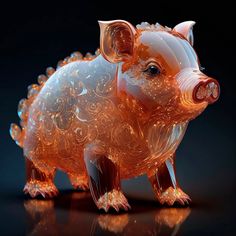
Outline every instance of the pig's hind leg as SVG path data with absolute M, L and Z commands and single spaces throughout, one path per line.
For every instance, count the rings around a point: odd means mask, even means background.
M 41 195 L 45 198 L 50 198 L 55 196 L 59 193 L 56 187 L 53 182 L 54 177 L 55 173 L 55 169 L 54 168 L 50 168 L 46 171 L 48 172 L 42 172 L 44 171 L 38 169 L 28 158 L 25 158 L 26 164 L 26 177 L 27 181 L 23 191 L 24 191 L 25 194 L 29 194 L 33 198 L 37 196 L 37 195 Z
M 174 157 L 170 157 L 160 166 L 156 172 L 150 176 L 148 176 L 153 188 L 155 194 L 158 200 L 161 204 L 167 204 L 171 206 L 172 205 L 176 202 L 177 202 L 182 205 L 188 205 L 191 200 L 188 195 L 181 190 L 176 179 L 175 172 L 175 168 Z
M 95 203 L 99 209 L 103 209 L 107 212 L 110 208 L 114 208 L 117 212 L 121 209 L 128 210 L 130 207 L 126 198 L 123 194 L 121 190 L 120 178 L 119 171 L 119 167 L 109 159 L 107 154 L 106 149 L 102 144 L 90 144 L 85 150 L 84 154 L 84 158 L 89 179 L 89 185 L 91 194 Z

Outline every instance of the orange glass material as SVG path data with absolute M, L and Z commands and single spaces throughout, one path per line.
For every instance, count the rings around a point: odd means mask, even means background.
M 147 174 L 157 198 L 161 204 L 173 205 L 176 201 L 183 205 L 188 204 L 190 198 L 180 189 L 175 176 L 175 152 L 183 137 L 189 122 L 203 112 L 207 105 L 216 101 L 219 96 L 219 86 L 216 80 L 202 73 L 197 55 L 193 48 L 193 39 L 192 28 L 195 22 L 189 21 L 179 24 L 172 29 L 156 24 L 141 23 L 135 27 L 128 22 L 121 20 L 99 22 L 101 32 L 100 37 L 100 49 L 93 55 L 89 53 L 84 57 L 78 51 L 60 61 L 56 70 L 50 67 L 46 71 L 46 75 L 38 76 L 38 84 L 29 85 L 28 98 L 20 100 L 18 112 L 21 127 L 12 124 L 10 130 L 11 136 L 23 150 L 26 162 L 27 180 L 24 191 L 33 197 L 40 195 L 47 197 L 55 196 L 58 192 L 53 182 L 56 168 L 66 172 L 73 186 L 85 190 L 89 189 L 98 208 L 106 211 L 110 208 L 127 210 L 131 207 L 121 190 L 120 180 Z

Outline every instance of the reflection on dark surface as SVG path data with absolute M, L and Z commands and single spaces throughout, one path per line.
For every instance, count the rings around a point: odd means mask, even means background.
M 24 201 L 24 206 L 27 213 L 27 227 L 26 231 L 27 235 L 108 235 L 112 235 L 116 234 L 121 235 L 176 235 L 182 223 L 184 222 L 191 212 L 190 208 L 159 208 L 151 204 L 141 200 L 131 200 L 133 208 L 129 213 L 125 212 L 121 212 L 118 214 L 113 211 L 107 214 L 97 210 L 93 202 L 89 193 L 83 192 L 69 192 L 53 200 L 33 199 L 28 199 Z M 145 217 L 141 214 L 145 211 Z

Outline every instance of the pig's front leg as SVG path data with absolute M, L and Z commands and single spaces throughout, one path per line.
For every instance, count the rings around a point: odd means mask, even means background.
M 127 200 L 123 194 L 121 190 L 120 178 L 119 171 L 119 167 L 110 160 L 106 151 L 106 147 L 101 143 L 94 144 L 89 144 L 85 149 L 84 154 L 84 158 L 89 179 L 89 185 L 91 194 L 95 203 L 99 209 L 103 209 L 107 212 L 110 208 L 114 208 L 117 212 L 120 209 L 128 210 L 130 207 Z
M 156 196 L 158 200 L 161 204 L 165 204 L 165 203 L 171 206 L 172 205 L 176 202 L 180 203 L 182 205 L 188 205 L 191 200 L 189 196 L 181 190 L 176 180 L 175 172 L 175 168 L 174 157 L 171 157 L 165 161 L 158 169 L 155 173 L 148 177 L 151 183 Z

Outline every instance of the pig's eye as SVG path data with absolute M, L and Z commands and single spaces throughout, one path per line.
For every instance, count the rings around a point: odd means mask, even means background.
M 156 76 L 160 74 L 160 69 L 155 65 L 150 65 L 143 71 L 146 73 L 150 76 Z

